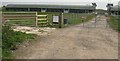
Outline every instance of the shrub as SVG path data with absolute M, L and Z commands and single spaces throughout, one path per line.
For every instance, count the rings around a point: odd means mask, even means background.
M 10 58 L 11 54 L 11 50 L 13 50 L 17 49 L 17 45 L 20 43 L 21 43 L 26 40 L 31 38 L 35 38 L 30 34 L 28 34 L 18 31 L 13 31 L 10 26 L 2 26 L 2 50 L 3 50 L 2 54 L 3 56 L 2 57 L 3 59 Z

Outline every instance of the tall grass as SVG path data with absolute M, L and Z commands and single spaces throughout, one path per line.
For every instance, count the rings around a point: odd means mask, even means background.
M 110 16 L 110 18 L 109 23 L 110 27 L 119 32 L 120 32 L 120 29 L 119 18 L 118 16 Z
M 28 34 L 18 31 L 13 31 L 10 26 L 3 26 L 2 29 L 2 57 L 3 59 L 7 59 L 12 58 L 11 56 L 11 52 L 12 50 L 16 50 L 17 49 L 17 45 L 18 45 L 24 41 L 28 40 L 29 39 L 34 39 L 34 36 L 36 35 Z

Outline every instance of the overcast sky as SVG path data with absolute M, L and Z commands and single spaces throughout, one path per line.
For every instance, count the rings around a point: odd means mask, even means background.
M 120 0 L 1 0 L 0 3 L 1 1 L 1 5 L 8 4 L 15 4 L 20 3 L 18 4 L 23 3 L 27 4 L 25 3 L 32 4 L 30 3 L 35 4 L 56 4 L 54 5 L 58 4 L 62 4 L 67 5 L 65 4 L 70 5 L 82 5 L 80 4 L 85 5 L 87 5 L 85 4 L 89 5 L 94 2 L 97 3 L 98 6 L 96 7 L 99 9 L 106 9 L 106 4 L 109 3 L 114 3 L 112 4 L 117 5 Z

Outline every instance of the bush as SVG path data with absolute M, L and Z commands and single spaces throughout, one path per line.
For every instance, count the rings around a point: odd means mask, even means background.
M 11 56 L 11 50 L 13 50 L 17 49 L 17 45 L 28 39 L 33 38 L 33 36 L 29 34 L 24 33 L 19 31 L 13 31 L 10 26 L 3 26 L 2 29 L 2 51 L 3 49 L 2 56 L 3 54 L 2 58 L 4 59 L 12 57 Z

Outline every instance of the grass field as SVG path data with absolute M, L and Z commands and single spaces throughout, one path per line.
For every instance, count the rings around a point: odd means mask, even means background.
M 110 16 L 110 20 L 109 23 L 110 27 L 114 28 L 113 29 L 118 31 L 119 33 L 120 31 L 120 30 L 119 17 L 117 16 Z

